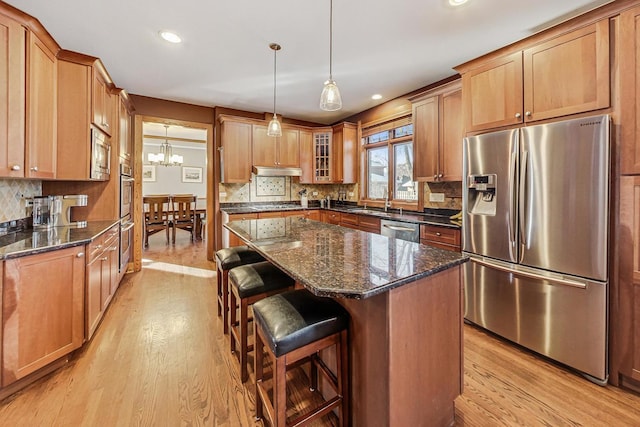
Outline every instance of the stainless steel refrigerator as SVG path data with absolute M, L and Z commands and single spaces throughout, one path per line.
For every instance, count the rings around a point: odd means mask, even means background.
M 465 138 L 463 142 L 463 251 L 472 259 L 464 266 L 465 316 L 467 320 L 532 350 L 581 371 L 594 382 L 605 384 L 608 378 L 607 339 L 609 184 L 610 167 L 609 116 L 603 115 L 489 133 Z

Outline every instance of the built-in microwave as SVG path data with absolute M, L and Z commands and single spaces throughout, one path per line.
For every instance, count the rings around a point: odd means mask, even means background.
M 110 176 L 110 164 L 111 150 L 110 141 L 106 134 L 93 127 L 91 129 L 91 151 L 90 174 L 90 179 L 97 180 L 109 180 Z

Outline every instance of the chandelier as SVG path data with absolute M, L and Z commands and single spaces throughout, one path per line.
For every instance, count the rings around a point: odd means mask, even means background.
M 159 153 L 148 153 L 148 160 L 151 164 L 155 165 L 170 166 L 181 166 L 183 162 L 183 156 L 172 153 L 172 148 L 168 141 L 168 131 L 169 125 L 164 125 L 165 129 L 165 141 L 161 144 Z

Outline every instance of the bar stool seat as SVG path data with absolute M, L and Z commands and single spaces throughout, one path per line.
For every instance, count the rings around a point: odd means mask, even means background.
M 229 293 L 229 303 L 230 311 L 229 320 L 230 342 L 231 352 L 237 354 L 240 366 L 241 381 L 245 382 L 248 378 L 247 361 L 248 352 L 254 348 L 248 345 L 248 325 L 249 321 L 248 310 L 249 306 L 266 297 L 291 289 L 295 286 L 295 280 L 291 278 L 269 262 L 264 261 L 232 268 L 228 273 Z M 238 322 L 236 308 L 238 304 L 240 318 Z M 238 346 L 240 351 L 236 352 Z
M 248 264 L 264 261 L 264 258 L 257 252 L 251 249 L 247 246 L 238 246 L 218 250 L 216 253 L 217 279 L 217 310 L 218 316 L 222 316 L 224 334 L 228 333 L 229 298 L 228 281 L 228 274 L 230 270 L 236 267 Z
M 340 304 L 329 298 L 317 297 L 306 290 L 302 289 L 282 293 L 260 300 L 253 305 L 256 348 L 255 362 L 256 384 L 256 418 L 261 419 L 265 409 L 272 426 L 300 425 L 328 413 L 338 406 L 340 425 L 349 425 L 348 385 L 349 381 L 348 358 L 348 332 L 349 314 Z M 307 361 L 311 361 L 311 390 L 317 389 L 319 368 L 335 391 L 337 395 L 288 423 L 286 419 L 286 367 Z M 263 364 L 263 347 L 272 361 L 273 373 L 273 400 L 271 400 L 264 385 Z M 319 351 L 335 345 L 336 351 L 336 374 L 332 373 L 318 355 Z

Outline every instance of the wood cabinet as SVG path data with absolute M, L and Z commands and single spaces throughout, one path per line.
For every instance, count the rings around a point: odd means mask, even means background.
M 56 178 L 64 180 L 89 180 L 90 174 L 91 144 L 90 140 L 92 71 L 90 65 L 83 64 L 62 58 L 58 62 L 58 85 L 57 136 L 58 140 L 57 153 Z
M 252 124 L 221 118 L 221 140 L 220 155 L 221 163 L 220 167 L 221 173 L 221 182 L 226 183 L 245 183 L 250 182 L 251 178 L 252 146 Z
M 460 252 L 461 250 L 461 233 L 459 229 L 423 224 L 420 227 L 420 243 L 444 249 Z
M 26 32 L 20 23 L 0 13 L 0 81 L 4 87 L 0 92 L 0 106 L 4 112 L 0 117 L 0 177 L 24 177 L 25 151 L 24 147 L 25 141 L 25 75 Z
M 380 234 L 381 219 L 379 218 L 366 215 L 358 215 L 358 228 L 363 231 L 369 232 L 371 233 Z
M 621 107 L 620 118 L 621 124 L 620 128 L 622 133 L 621 137 L 620 170 L 621 174 L 640 174 L 640 6 L 624 12 L 620 15 L 620 35 L 619 46 L 622 53 L 619 57 L 620 79 L 620 99 Z
M 356 214 L 352 214 L 343 212 L 341 213 L 340 214 L 340 218 L 339 225 L 345 227 L 355 229 L 359 229 L 358 224 L 358 215 Z
M 126 91 L 120 89 L 118 97 L 118 142 L 120 163 L 125 165 L 125 169 L 131 170 L 133 166 L 132 126 L 132 104 Z
M 93 240 L 87 247 L 88 256 L 86 270 L 86 340 L 91 339 L 99 324 L 118 286 L 118 273 L 119 223 Z
M 315 170 L 314 163 L 315 156 L 314 155 L 314 149 L 313 132 L 308 129 L 301 129 L 299 132 L 300 164 L 302 173 L 298 181 L 302 184 L 309 184 L 314 183 Z
M 617 293 L 612 294 L 613 302 L 612 321 L 616 326 L 612 349 L 612 373 L 615 377 L 614 382 L 620 379 L 623 384 L 627 377 L 635 382 L 636 391 L 640 391 L 640 176 L 623 176 L 620 180 L 620 214 L 618 256 L 618 280 Z
M 476 132 L 494 128 L 575 114 L 610 107 L 609 56 L 609 20 L 605 19 L 595 23 L 537 44 L 526 49 L 482 63 L 475 61 L 457 69 L 462 73 L 463 103 L 466 132 Z
M 92 68 L 92 121 L 94 125 L 110 136 L 112 136 L 114 131 L 113 127 L 114 107 L 111 91 L 111 82 L 109 77 L 101 62 L 97 61 Z
M 321 210 L 321 221 L 327 223 L 332 224 L 339 225 L 341 220 L 341 214 L 342 213 L 328 210 Z
M 68 248 L 4 261 L 4 277 L 2 289 L 2 323 L 3 327 L 2 356 L 2 386 L 6 386 L 64 356 L 82 345 L 84 334 L 84 281 L 85 265 L 84 246 Z
M 351 184 L 356 183 L 358 178 L 358 156 L 357 125 L 344 122 L 333 127 L 332 142 L 332 153 L 333 171 L 332 182 L 336 183 Z
M 455 81 L 435 90 L 411 99 L 413 103 L 414 147 L 414 180 L 431 182 L 440 181 L 462 181 L 462 141 L 463 137 L 462 94 L 459 81 Z
M 267 125 L 262 125 L 252 124 L 252 153 L 253 165 L 257 166 L 278 167 L 300 167 L 300 157 L 299 130 L 290 128 L 283 127 L 281 137 L 272 137 L 267 135 Z
M 54 53 L 32 32 L 27 32 L 26 100 L 25 171 L 25 177 L 34 178 L 55 178 L 56 174 L 57 110 L 57 59 Z

